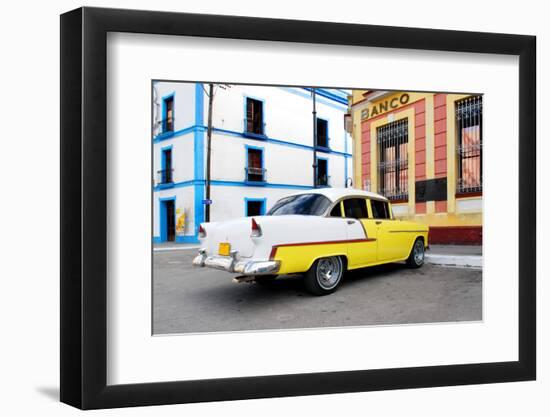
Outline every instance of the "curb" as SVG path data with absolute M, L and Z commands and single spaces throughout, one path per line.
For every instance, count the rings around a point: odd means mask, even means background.
M 468 255 L 450 255 L 430 254 L 426 254 L 425 257 L 426 262 L 435 265 L 455 267 L 473 268 L 482 269 L 482 256 Z

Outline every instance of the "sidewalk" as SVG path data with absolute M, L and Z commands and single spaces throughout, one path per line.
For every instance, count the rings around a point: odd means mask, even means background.
M 482 245 L 439 245 L 435 244 L 429 246 L 428 253 L 433 254 L 445 255 L 449 254 L 456 255 L 475 255 L 482 256 Z
M 464 245 L 430 245 L 428 250 L 425 255 L 426 262 L 436 265 L 458 267 L 482 269 L 482 246 Z

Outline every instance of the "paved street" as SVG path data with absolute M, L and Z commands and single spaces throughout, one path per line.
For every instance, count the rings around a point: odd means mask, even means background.
M 302 328 L 437 322 L 482 320 L 482 270 L 443 267 L 427 264 L 416 270 L 412 270 L 401 264 L 393 264 L 349 272 L 337 292 L 324 297 L 315 297 L 306 292 L 299 277 L 291 276 L 275 281 L 267 287 L 253 283 L 233 283 L 231 274 L 205 268 L 195 268 L 191 266 L 191 260 L 197 249 L 181 250 L 163 250 L 154 252 L 153 320 L 154 334 Z

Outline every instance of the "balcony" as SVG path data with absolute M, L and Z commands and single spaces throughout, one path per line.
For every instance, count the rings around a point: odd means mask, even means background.
M 169 136 L 173 135 L 174 132 L 175 120 L 174 118 L 167 118 L 169 119 L 160 120 L 155 122 L 153 129 L 153 133 L 155 137 L 164 136 Z
M 244 118 L 244 124 L 245 128 L 243 134 L 243 136 L 254 139 L 259 139 L 264 140 L 268 137 L 265 134 L 265 130 L 266 124 L 264 123 L 254 124 L 251 120 Z
M 331 177 L 330 175 L 320 174 L 317 177 L 317 186 L 320 187 L 331 187 Z
M 247 167 L 243 170 L 245 170 L 245 182 L 248 183 L 261 184 L 266 182 L 266 174 L 267 170 L 265 168 Z
M 157 186 L 161 187 L 162 188 L 168 188 L 174 184 L 173 181 L 173 169 L 165 169 L 157 171 Z
M 330 148 L 329 144 L 330 138 L 326 136 L 322 136 L 318 135 L 315 146 L 318 151 L 325 152 L 329 152 Z

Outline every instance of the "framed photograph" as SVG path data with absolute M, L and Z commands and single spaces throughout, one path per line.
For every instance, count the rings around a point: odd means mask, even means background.
M 61 401 L 82 409 L 105 408 L 533 380 L 536 376 L 535 37 L 528 36 L 242 17 L 94 8 L 81 8 L 61 15 Z

